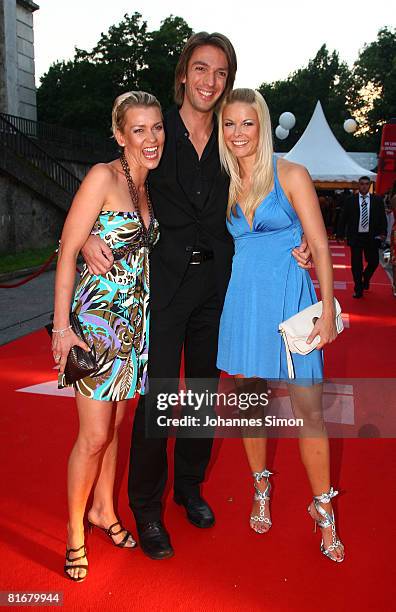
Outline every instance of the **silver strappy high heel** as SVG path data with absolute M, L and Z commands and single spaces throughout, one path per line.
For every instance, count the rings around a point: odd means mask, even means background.
M 331 526 L 332 538 L 332 542 L 326 549 L 324 545 L 323 534 L 322 537 L 320 549 L 323 554 L 333 561 L 338 562 L 338 563 L 343 561 L 345 556 L 344 553 L 344 547 L 342 543 L 338 538 L 336 533 L 334 512 L 328 513 L 320 505 L 320 503 L 329 503 L 331 499 L 338 495 L 338 491 L 334 491 L 333 487 L 331 487 L 329 492 L 313 497 L 313 504 L 316 511 L 319 515 L 323 517 L 323 520 L 319 519 L 313 517 L 311 512 L 312 508 L 312 502 L 308 507 L 308 511 L 311 517 L 314 521 L 314 532 L 318 526 L 323 529 Z M 335 558 L 332 554 L 338 547 L 341 551 L 341 558 Z
M 269 476 L 274 474 L 265 468 L 262 472 L 253 472 L 252 475 L 254 479 L 254 487 L 255 489 L 254 500 L 259 502 L 259 515 L 250 515 L 250 524 L 252 529 L 258 533 L 266 533 L 272 525 L 272 522 L 270 518 L 265 517 L 265 511 L 266 501 L 270 499 L 270 495 L 271 485 L 268 480 Z M 264 491 L 262 491 L 258 488 L 258 484 L 263 478 L 267 478 L 267 485 Z M 264 525 L 268 525 L 268 527 L 264 529 Z

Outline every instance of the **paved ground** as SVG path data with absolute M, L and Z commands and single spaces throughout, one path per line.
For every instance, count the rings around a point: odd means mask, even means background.
M 39 329 L 50 322 L 50 316 L 53 311 L 53 300 L 55 271 L 50 271 L 44 273 L 26 284 L 16 288 L 10 289 L 0 289 L 0 344 L 4 344 L 29 333 Z M 22 279 L 8 280 L 4 283 L 12 284 Z

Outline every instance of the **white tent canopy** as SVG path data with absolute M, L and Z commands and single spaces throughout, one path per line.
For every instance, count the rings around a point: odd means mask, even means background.
M 368 176 L 375 181 L 376 174 L 357 164 L 348 154 L 339 143 L 330 128 L 323 111 L 320 101 L 318 101 L 310 121 L 301 137 L 292 149 L 283 158 L 304 165 L 314 181 L 343 183 L 348 182 L 357 182 L 362 175 Z

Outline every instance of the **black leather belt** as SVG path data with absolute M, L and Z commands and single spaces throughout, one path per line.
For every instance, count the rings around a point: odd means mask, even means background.
M 206 261 L 210 260 L 214 258 L 214 255 L 212 251 L 200 250 L 194 250 L 196 251 L 192 251 L 191 256 L 189 263 L 191 265 L 195 265 L 200 264 Z

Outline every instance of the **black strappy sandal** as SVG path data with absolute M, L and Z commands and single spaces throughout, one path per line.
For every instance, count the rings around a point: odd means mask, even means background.
M 112 542 L 116 547 L 123 548 L 136 548 L 137 544 L 132 535 L 129 531 L 124 528 L 122 524 L 118 521 L 110 526 L 109 528 L 104 528 L 99 526 L 95 524 L 88 520 L 88 526 L 91 533 L 94 527 L 96 527 L 104 532 L 110 538 Z M 118 535 L 123 532 L 124 530 L 126 534 L 122 540 L 118 544 L 114 541 L 113 537 Z M 127 546 L 127 542 L 131 537 L 131 546 Z M 114 532 L 114 529 L 119 525 L 119 530 Z
M 85 580 L 88 574 L 88 564 L 66 565 L 65 563 L 64 567 L 64 571 L 67 577 L 72 580 L 76 582 L 81 582 Z M 66 562 L 72 563 L 75 561 L 80 560 L 87 556 L 87 550 L 84 544 L 76 549 L 69 548 L 68 550 L 66 547 Z M 85 576 L 75 577 L 71 576 L 69 572 L 72 569 L 85 569 Z M 83 555 L 77 557 L 71 558 L 69 553 L 75 553 L 81 551 L 79 550 L 83 549 Z

